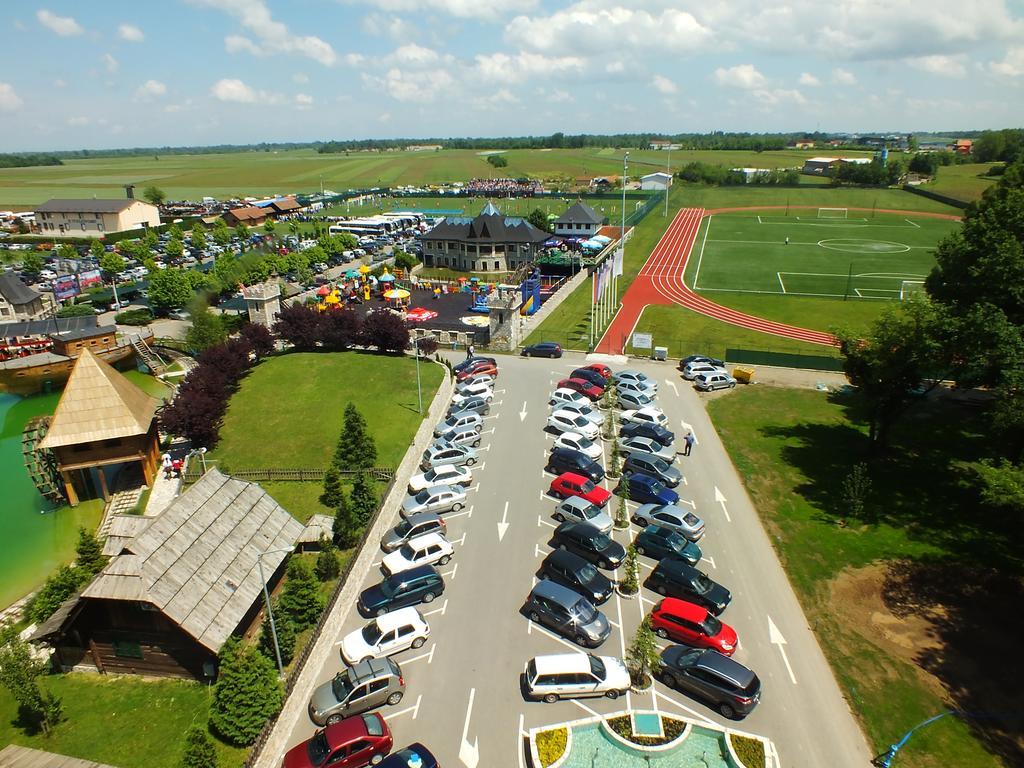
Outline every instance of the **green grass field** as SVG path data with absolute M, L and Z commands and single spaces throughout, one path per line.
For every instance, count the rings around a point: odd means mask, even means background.
M 686 274 L 687 285 L 714 301 L 721 292 L 785 295 L 859 301 L 897 300 L 923 289 L 923 281 L 934 264 L 933 252 L 937 241 L 959 227 L 958 222 L 924 217 L 914 218 L 897 215 L 848 212 L 848 218 L 818 218 L 815 211 L 800 210 L 788 216 L 776 211 L 723 214 L 706 217 L 698 234 Z
M 275 152 L 248 152 L 200 155 L 166 155 L 66 160 L 63 166 L 0 169 L 0 207 L 29 207 L 53 197 L 122 197 L 124 184 L 157 185 L 172 199 L 211 197 L 222 199 L 242 196 L 317 192 L 322 188 L 339 192 L 355 188 L 442 184 L 475 178 L 527 176 L 566 184 L 579 177 L 616 176 L 622 173 L 622 150 L 589 148 L 548 150 L 510 150 L 503 153 L 510 164 L 499 170 L 486 163 L 486 154 L 473 150 L 449 150 L 417 152 L 361 152 L 322 155 L 311 149 Z M 669 159 L 674 170 L 693 160 L 736 167 L 798 167 L 814 152 L 735 152 L 695 151 L 670 153 L 644 150 L 630 152 L 630 176 L 636 176 L 665 168 Z
M 998 177 L 985 175 L 990 168 L 1001 163 L 982 163 L 945 166 L 939 168 L 937 176 L 933 182 L 926 184 L 922 188 L 968 202 L 979 200 L 986 189 L 990 187 L 998 181 Z

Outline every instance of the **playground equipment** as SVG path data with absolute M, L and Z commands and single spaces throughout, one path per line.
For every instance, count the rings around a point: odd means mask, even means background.
M 534 270 L 522 283 L 520 287 L 522 298 L 522 304 L 520 308 L 520 314 L 524 316 L 529 316 L 534 314 L 541 306 L 541 280 L 539 270 Z

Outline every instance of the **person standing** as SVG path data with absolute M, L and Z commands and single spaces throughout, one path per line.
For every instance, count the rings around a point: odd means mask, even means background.
M 472 344 L 467 345 L 467 359 L 470 359 L 474 357 L 475 352 L 474 348 Z
M 164 472 L 166 478 L 169 479 L 171 475 L 172 465 L 172 460 L 171 455 L 166 451 L 162 456 L 162 468 Z
M 685 446 L 683 455 L 688 457 L 691 453 L 692 447 L 695 441 L 695 438 L 692 432 L 693 431 L 689 431 L 684 438 L 684 442 Z

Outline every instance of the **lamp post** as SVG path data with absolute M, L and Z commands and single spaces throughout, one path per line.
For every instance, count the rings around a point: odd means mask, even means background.
M 623 162 L 622 208 L 621 215 L 620 245 L 621 257 L 624 268 L 624 260 L 625 238 L 626 233 L 625 226 L 625 209 L 627 174 L 627 164 L 629 152 L 625 151 Z M 613 264 L 612 277 L 612 299 L 613 305 L 617 304 L 617 286 L 618 278 Z
M 275 655 L 280 677 L 284 677 L 283 665 L 280 652 L 275 620 L 273 614 L 269 592 L 262 566 L 262 558 L 267 555 L 285 552 L 291 552 L 291 548 L 279 548 L 266 551 L 258 555 L 257 562 L 267 611 L 270 621 Z
M 416 370 L 418 399 L 418 412 L 422 415 L 423 405 L 420 371 L 420 354 L 419 339 L 417 339 L 415 343 L 415 352 Z

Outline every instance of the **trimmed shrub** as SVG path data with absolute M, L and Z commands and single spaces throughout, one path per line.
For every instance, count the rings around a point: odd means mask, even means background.
M 217 756 L 215 746 L 206 726 L 195 723 L 186 731 L 185 744 L 181 760 L 179 764 L 180 768 L 217 768 Z
M 120 325 L 143 326 L 147 325 L 152 321 L 153 316 L 150 310 L 141 308 L 127 310 L 117 313 L 115 317 L 115 322 Z

